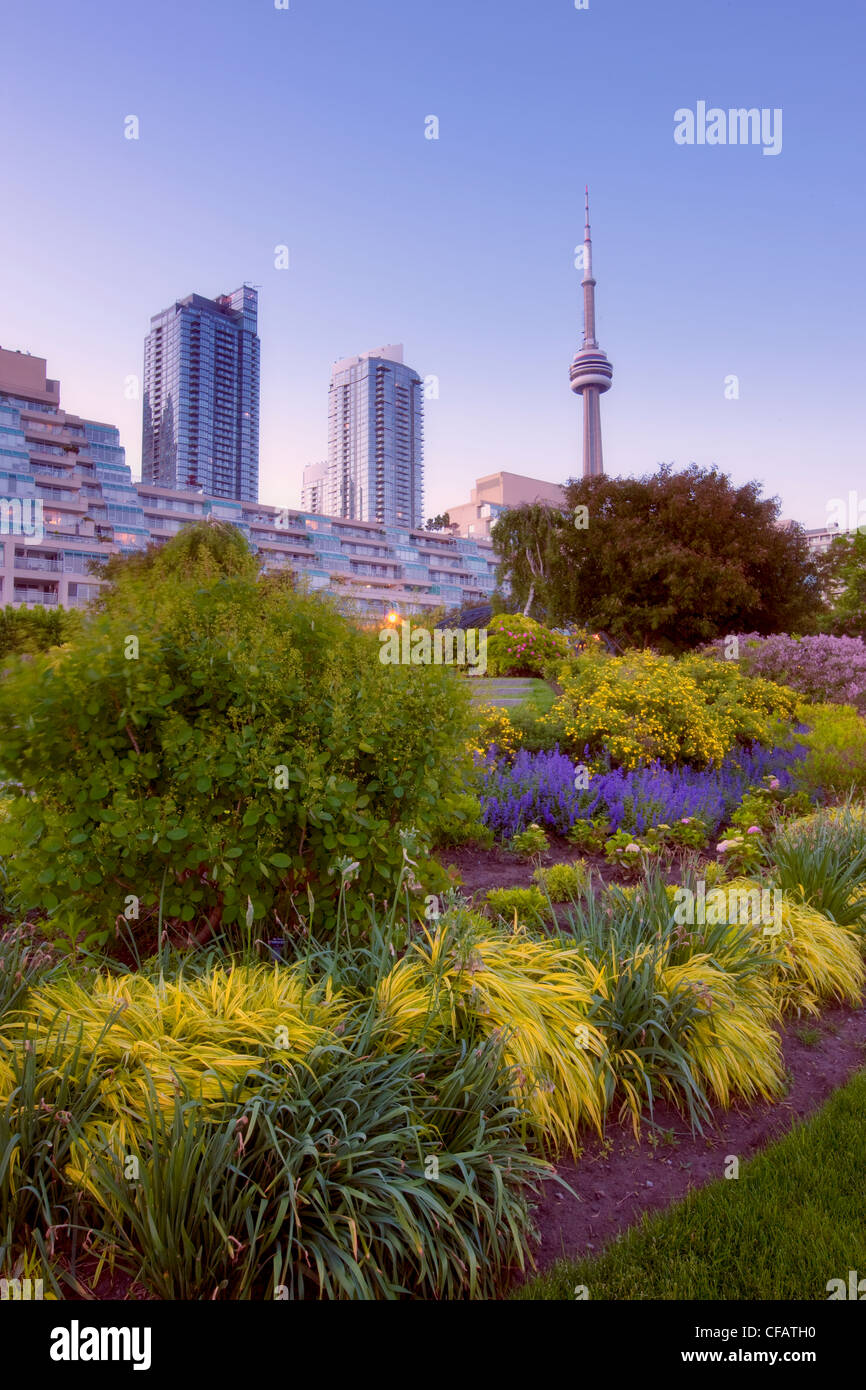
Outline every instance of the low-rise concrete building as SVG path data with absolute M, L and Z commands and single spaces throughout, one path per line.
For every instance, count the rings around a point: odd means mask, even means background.
M 469 502 L 448 508 L 449 521 L 456 534 L 473 539 L 489 539 L 491 528 L 499 515 L 510 507 L 539 501 L 565 507 L 565 490 L 560 486 L 529 477 L 508 472 L 499 472 L 478 479 L 472 489 Z

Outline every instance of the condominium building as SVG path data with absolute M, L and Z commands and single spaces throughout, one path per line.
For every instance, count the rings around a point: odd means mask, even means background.
M 854 533 L 857 528 L 853 526 L 848 530 L 841 528 L 838 523 L 834 522 L 823 526 L 810 528 L 802 527 L 811 553 L 817 555 L 825 554 L 830 548 L 834 540 Z M 776 524 L 783 529 L 789 529 L 798 524 L 793 519 L 785 518 L 779 520 Z
M 349 611 L 375 620 L 394 608 L 407 615 L 485 601 L 494 589 L 497 560 L 490 543 L 428 532 L 417 528 L 282 509 L 255 501 L 211 496 L 196 488 L 182 489 L 151 482 L 133 483 L 115 427 L 75 416 L 60 407 L 60 383 L 46 377 L 46 360 L 0 349 L 0 605 L 85 606 L 98 592 L 102 581 L 88 573 L 88 561 L 166 541 L 191 522 L 211 518 L 238 526 L 269 571 L 288 570 L 311 589 L 339 596 Z
M 338 361 L 332 369 L 329 396 L 328 465 L 325 508 L 327 515 L 409 529 L 423 524 L 423 390 L 421 377 L 403 362 L 403 345 L 390 345 Z
M 329 469 L 327 460 L 306 465 L 303 470 L 301 510 L 317 514 L 325 514 L 327 509 L 327 482 Z
M 147 483 L 171 488 L 201 487 L 210 496 L 250 501 L 258 498 L 260 363 L 260 344 L 257 332 L 257 290 L 247 285 L 212 300 L 194 293 L 151 318 L 151 329 L 145 341 L 142 458 L 142 480 Z
M 46 360 L 24 353 L 0 349 L 0 605 L 83 606 L 96 595 L 99 585 L 88 573 L 88 562 L 115 552 L 142 549 L 150 535 L 116 427 L 73 415 L 60 407 L 60 382 L 47 378 Z

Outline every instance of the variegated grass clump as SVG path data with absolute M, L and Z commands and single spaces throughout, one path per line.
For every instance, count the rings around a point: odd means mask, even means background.
M 528 1201 L 548 1166 L 523 1144 L 523 1117 L 512 1098 L 519 1090 L 498 1035 L 469 1042 L 446 1035 L 388 1050 L 371 1046 L 371 1000 L 339 998 L 328 976 L 313 977 L 304 964 L 262 966 L 243 961 L 168 978 L 97 973 L 85 986 L 68 976 L 32 992 L 8 1026 L 2 1045 L 7 1090 L 0 1100 L 0 1268 L 23 1247 L 86 1238 L 93 1255 L 110 1260 L 160 1298 L 274 1298 L 276 1288 L 293 1298 L 491 1297 L 510 1268 L 528 1263 L 531 1239 Z
M 69 1051 L 80 1043 L 79 1060 L 102 1077 L 100 1125 L 106 1144 L 126 1146 L 151 1097 L 167 1113 L 176 1103 L 178 1087 L 213 1106 L 215 1118 L 227 1092 L 266 1065 L 290 1066 L 305 1062 L 312 1052 L 331 1038 L 341 1016 L 341 1005 L 324 982 L 305 981 L 300 970 L 278 970 L 263 964 L 230 964 L 226 961 L 206 973 L 184 972 L 174 979 L 161 979 L 149 973 L 115 975 L 98 971 L 83 982 L 66 975 L 32 991 L 22 1015 L 7 1018 L 5 1032 L 9 1044 L 20 1038 L 42 1061 L 65 1036 Z
M 814 908 L 786 893 L 782 893 L 781 932 L 760 922 L 750 927 L 756 945 L 768 958 L 770 984 L 780 1011 L 786 1012 L 818 1014 L 822 1002 L 835 1001 L 857 1005 L 862 996 L 866 976 L 857 931 L 835 922 Z M 741 893 L 753 893 L 762 886 L 753 879 L 732 879 L 728 889 Z
M 559 941 L 534 939 L 523 929 L 498 928 L 479 915 L 459 909 L 443 918 L 434 932 L 426 931 L 382 981 L 378 993 L 382 1043 L 389 1048 L 446 1031 L 453 1037 L 502 1037 L 506 1062 L 513 1068 L 520 1103 L 536 1141 L 548 1148 L 578 1147 L 580 1126 L 588 1124 L 600 1130 L 604 1114 L 604 1090 L 597 1060 L 605 1053 L 605 1039 L 592 1019 L 593 1001 L 587 985 L 576 969 L 577 951 L 564 949 Z
M 744 932 L 704 925 L 682 926 L 675 921 L 673 899 L 658 874 L 652 874 L 634 889 L 612 888 L 597 898 L 587 895 L 571 916 L 567 940 L 576 938 L 579 968 L 594 1000 L 593 1020 L 601 1029 L 606 1041 L 605 1073 L 606 1101 L 638 1131 L 644 1114 L 662 1098 L 685 1110 L 697 1129 L 710 1118 L 713 1105 L 727 1106 L 735 1099 L 751 1100 L 779 1095 L 783 1087 L 780 1041 L 773 1027 L 779 1014 L 768 983 L 766 963 Z

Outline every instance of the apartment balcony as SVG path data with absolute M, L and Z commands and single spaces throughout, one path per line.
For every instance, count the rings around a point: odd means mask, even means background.
M 28 572 L 63 573 L 63 563 L 61 559 L 41 556 L 37 552 L 27 556 L 14 556 L 14 570 L 18 572 Z
M 56 589 L 42 589 L 35 587 L 14 586 L 13 591 L 13 604 L 34 607 L 38 606 L 47 607 L 58 606 L 59 601 Z

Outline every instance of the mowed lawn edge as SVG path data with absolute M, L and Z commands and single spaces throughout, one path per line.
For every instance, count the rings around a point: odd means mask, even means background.
M 835 1278 L 848 1285 L 850 1270 L 866 1281 L 866 1071 L 862 1071 L 832 1096 L 821 1111 L 749 1161 L 739 1165 L 739 1177 L 721 1180 L 693 1192 L 664 1212 L 646 1216 L 596 1258 L 559 1261 L 543 1274 L 512 1290 L 511 1298 L 537 1300 L 687 1300 L 828 1300 L 828 1283 Z

